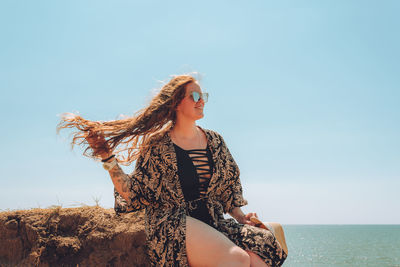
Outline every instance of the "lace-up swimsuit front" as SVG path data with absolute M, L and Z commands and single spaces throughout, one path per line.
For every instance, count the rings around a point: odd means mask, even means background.
M 177 155 L 178 175 L 185 200 L 189 205 L 189 215 L 206 223 L 212 227 L 212 218 L 206 206 L 206 194 L 213 171 L 214 164 L 212 158 L 211 152 L 208 147 L 204 149 L 199 149 L 185 150 L 174 143 L 175 150 Z

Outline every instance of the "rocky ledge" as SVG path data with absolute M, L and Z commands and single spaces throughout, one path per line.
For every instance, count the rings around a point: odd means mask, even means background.
M 0 266 L 150 266 L 146 254 L 144 220 L 144 211 L 120 215 L 116 215 L 113 209 L 106 209 L 97 206 L 93 207 L 65 208 L 57 206 L 47 209 L 39 209 L 8 211 L 0 212 Z

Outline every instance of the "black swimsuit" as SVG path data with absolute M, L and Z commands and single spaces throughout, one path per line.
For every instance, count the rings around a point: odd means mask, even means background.
M 213 160 L 209 148 L 203 149 L 185 150 L 175 144 L 174 145 L 177 157 L 178 169 L 178 174 L 180 182 L 186 202 L 198 199 L 196 207 L 189 211 L 189 215 L 204 222 L 213 227 L 212 220 L 205 203 L 206 203 L 205 198 L 213 168 Z

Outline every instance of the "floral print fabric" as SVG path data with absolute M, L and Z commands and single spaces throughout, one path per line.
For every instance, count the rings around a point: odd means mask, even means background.
M 186 216 L 189 216 L 191 210 L 196 208 L 196 203 L 199 199 L 191 201 L 185 201 L 178 175 L 177 160 L 173 144 L 168 131 L 158 143 L 138 158 L 134 171 L 129 175 L 132 181 L 130 198 L 127 202 L 115 190 L 115 209 L 117 213 L 130 212 L 145 209 L 146 214 L 145 221 L 147 239 L 148 255 L 152 266 L 189 266 L 186 251 Z M 257 254 L 270 266 L 281 266 L 287 256 L 273 234 L 268 230 L 240 223 L 231 218 L 225 219 L 223 214 L 230 212 L 234 208 L 249 204 L 243 197 L 239 175 L 240 171 L 224 141 L 221 135 L 211 130 L 201 129 L 205 132 L 214 163 L 212 176 L 205 197 L 200 199 L 205 202 L 212 219 L 212 226 L 226 236 L 234 243 L 243 249 L 252 251 Z

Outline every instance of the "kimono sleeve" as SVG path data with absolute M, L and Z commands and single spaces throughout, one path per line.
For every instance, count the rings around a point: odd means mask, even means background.
M 150 205 L 152 201 L 153 192 L 149 187 L 148 182 L 150 179 L 150 175 L 145 164 L 143 167 L 143 157 L 140 155 L 138 159 L 137 159 L 134 171 L 130 174 L 128 176 L 131 182 L 130 187 L 130 195 L 129 200 L 124 199 L 118 192 L 114 186 L 114 199 L 115 197 L 114 209 L 117 214 L 122 213 L 127 213 L 137 211 L 146 208 L 146 206 Z
M 225 185 L 224 190 L 221 195 L 221 205 L 222 203 L 224 213 L 228 213 L 232 211 L 235 207 L 239 207 L 247 205 L 248 201 L 243 197 L 243 191 L 240 179 L 240 171 L 238 166 L 232 156 L 224 140 L 221 135 L 219 135 L 222 147 L 222 152 L 225 156 L 224 168 L 226 173 L 225 182 L 224 180 Z

